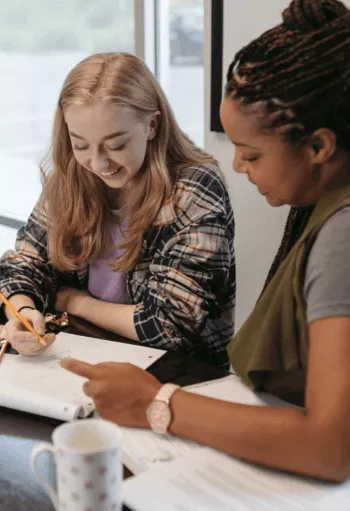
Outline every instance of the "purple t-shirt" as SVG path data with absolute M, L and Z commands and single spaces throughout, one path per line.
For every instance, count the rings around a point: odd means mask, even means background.
M 123 251 L 114 246 L 108 254 L 102 258 L 98 259 L 95 263 L 91 264 L 89 270 L 89 277 L 88 290 L 93 296 L 104 301 L 121 304 L 125 304 L 130 303 L 126 287 L 126 274 L 122 272 L 117 272 L 109 265 L 116 260 Z M 111 236 L 112 234 L 113 245 L 118 244 L 123 240 L 123 234 L 119 225 L 115 224 L 112 229 Z M 119 214 L 121 210 L 116 210 L 112 212 L 117 215 Z M 125 229 L 125 223 L 123 225 Z

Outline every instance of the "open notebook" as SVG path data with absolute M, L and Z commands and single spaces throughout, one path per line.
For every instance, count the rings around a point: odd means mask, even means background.
M 133 474 L 139 474 L 143 472 L 154 468 L 158 466 L 165 466 L 170 462 L 186 455 L 194 455 L 203 449 L 203 446 L 192 441 L 168 435 L 158 435 L 149 430 L 145 429 L 122 427 L 123 441 L 123 462 Z M 212 398 L 235 403 L 246 404 L 258 406 L 267 406 L 290 407 L 291 405 L 269 394 L 261 392 L 254 392 L 248 387 L 243 382 L 238 376 L 233 374 L 217 380 L 205 382 L 185 387 L 186 391 Z
M 61 368 L 59 363 L 62 358 L 76 358 L 91 363 L 95 363 L 111 361 L 132 363 L 142 368 L 146 368 L 166 352 L 161 350 L 69 334 L 61 332 L 57 337 L 55 343 L 42 354 L 36 357 L 26 357 L 19 355 L 5 354 L 0 364 L 0 405 L 5 407 L 65 421 L 86 417 L 95 409 L 92 400 L 85 395 L 82 390 L 84 379 Z

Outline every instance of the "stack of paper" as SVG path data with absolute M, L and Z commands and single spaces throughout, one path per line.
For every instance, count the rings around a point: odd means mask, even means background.
M 180 458 L 168 464 L 143 473 L 126 481 L 123 487 L 124 502 L 134 511 L 302 511 L 350 511 L 350 486 L 348 482 L 338 486 L 314 481 L 247 464 L 207 448 L 203 449 Z

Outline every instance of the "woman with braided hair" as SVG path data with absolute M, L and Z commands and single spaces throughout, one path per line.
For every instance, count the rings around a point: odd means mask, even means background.
M 279 256 L 283 262 L 275 272 L 249 318 L 229 345 L 228 352 L 234 369 L 253 389 L 262 389 L 301 406 L 291 408 L 259 407 L 222 402 L 174 389 L 166 389 L 151 375 L 133 366 L 113 364 L 92 366 L 73 360 L 63 362 L 64 367 L 89 379 L 83 390 L 94 399 L 100 415 L 120 424 L 147 427 L 192 439 L 248 461 L 317 478 L 341 481 L 350 476 L 350 181 L 350 11 L 338 0 L 293 0 L 283 14 L 283 22 L 238 52 L 228 71 L 226 90 L 221 109 L 221 119 L 226 132 L 236 147 L 234 169 L 246 175 L 272 207 L 287 204 L 293 206 L 289 226 L 296 229 L 286 233 L 288 243 L 282 247 Z

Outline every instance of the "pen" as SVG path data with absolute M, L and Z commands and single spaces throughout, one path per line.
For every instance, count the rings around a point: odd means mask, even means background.
M 39 335 L 31 325 L 17 310 L 7 299 L 0 290 L 0 298 L 5 305 L 10 309 L 21 322 L 30 332 L 36 336 L 40 344 L 46 346 L 45 340 Z

